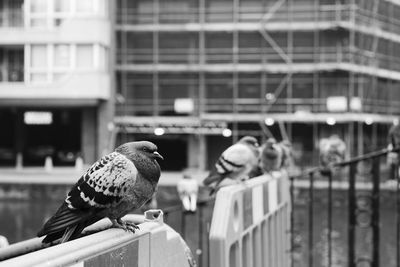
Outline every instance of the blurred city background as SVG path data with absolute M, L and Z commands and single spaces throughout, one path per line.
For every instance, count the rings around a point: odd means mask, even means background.
M 86 167 L 121 143 L 136 140 L 147 140 L 155 142 L 165 159 L 161 164 L 163 173 L 159 195 L 161 207 L 179 203 L 174 188 L 176 180 L 182 177 L 182 172 L 190 170 L 195 177 L 204 178 L 222 151 L 245 135 L 255 136 L 261 143 L 270 137 L 291 142 L 296 174 L 319 163 L 319 141 L 335 134 L 343 139 L 347 148 L 347 158 L 386 148 L 389 142 L 388 133 L 393 124 L 399 124 L 400 107 L 400 1 L 394 0 L 107 0 L 0 0 L 0 234 L 15 242 L 34 236 L 46 217 L 50 216 L 63 198 L 68 187 L 77 180 Z M 394 224 L 387 205 L 381 214 L 390 227 L 385 229 L 390 242 L 385 259 L 391 264 L 395 258 L 395 241 L 389 230 Z M 307 220 L 306 201 L 300 185 L 296 190 L 298 199 L 297 229 L 301 230 Z M 340 202 L 347 193 L 337 190 L 335 206 L 340 212 L 348 204 Z M 382 158 L 382 183 L 390 179 L 390 169 Z M 345 259 L 340 259 L 343 239 L 337 243 L 337 266 L 344 266 Z M 317 191 L 317 209 L 324 210 L 324 192 Z M 391 190 L 385 196 L 389 207 L 395 206 Z M 337 232 L 340 237 L 341 212 L 333 220 L 337 220 Z M 326 220 L 325 215 L 315 212 L 317 222 Z M 343 181 L 348 177 L 338 174 L 334 180 Z M 196 236 L 190 245 L 195 248 L 198 241 Z

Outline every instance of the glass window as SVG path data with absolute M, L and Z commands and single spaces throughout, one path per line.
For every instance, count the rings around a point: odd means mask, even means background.
M 54 66 L 57 67 L 69 67 L 70 65 L 70 49 L 69 45 L 55 45 L 54 48 Z
M 29 79 L 33 82 L 46 82 L 47 80 L 47 74 L 45 73 L 32 73 L 31 75 L 31 79 Z
M 105 70 L 107 66 L 107 49 L 104 47 L 100 46 L 99 61 L 99 66 L 100 70 Z
M 76 52 L 77 50 L 77 55 L 76 62 L 77 68 L 92 68 L 93 66 L 93 46 L 91 45 L 77 45 Z
M 32 18 L 31 21 L 31 27 L 45 27 L 47 26 L 47 22 L 46 18 Z
M 67 76 L 68 78 L 67 73 L 54 73 L 53 76 L 53 81 L 56 82 L 66 78 Z
M 46 45 L 32 45 L 31 48 L 31 67 L 34 68 L 46 68 L 47 66 L 47 49 Z
M 93 0 L 78 0 L 80 1 L 76 1 L 76 6 L 77 12 L 82 13 L 88 13 L 93 12 L 94 8 L 94 4 Z
M 30 9 L 32 13 L 46 13 L 47 11 L 47 1 L 45 0 L 31 0 L 31 7 Z
M 70 0 L 55 0 L 54 3 L 54 8 L 55 12 L 66 13 L 70 11 Z M 79 0 L 78 2 L 80 2 Z

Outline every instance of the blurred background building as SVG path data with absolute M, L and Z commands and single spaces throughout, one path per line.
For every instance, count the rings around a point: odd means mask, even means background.
M 272 0 L 88 0 L 84 1 L 72 0 L 0 0 L 0 124 L 0 161 L 15 165 L 16 152 L 22 156 L 24 165 L 42 164 L 44 156 L 51 155 L 56 165 L 71 164 L 76 155 L 82 155 L 85 162 L 90 163 L 113 145 L 129 140 L 148 139 L 156 142 L 165 155 L 164 170 L 180 170 L 188 168 L 208 169 L 223 149 L 243 135 L 255 135 L 262 141 L 271 132 L 277 139 L 288 138 L 292 141 L 300 166 L 317 164 L 318 139 L 337 133 L 345 140 L 352 156 L 387 145 L 387 130 L 400 114 L 400 4 L 393 0 Z
M 177 155 L 168 168 L 198 167 L 207 169 L 221 150 L 243 135 L 265 136 L 265 124 L 278 141 L 285 132 L 293 144 L 300 164 L 316 164 L 318 139 L 337 133 L 345 140 L 353 156 L 387 145 L 387 129 L 399 114 L 400 86 L 400 3 L 395 1 L 351 0 L 177 0 L 138 0 L 134 1 L 118 0 L 117 4 L 116 29 L 116 56 L 117 106 L 116 121 L 119 126 L 120 138 L 124 140 L 139 136 L 148 139 L 155 139 Z M 232 137 L 227 138 L 221 135 L 224 126 L 232 130 Z M 153 130 L 159 127 L 165 131 L 164 135 L 155 138 Z M 210 124 L 221 131 L 207 131 Z
M 2 165 L 14 165 L 18 154 L 18 165 L 23 162 L 23 166 L 42 165 L 46 156 L 51 156 L 55 165 L 74 165 L 76 156 L 81 155 L 86 162 L 92 162 L 107 148 L 108 136 L 107 123 L 111 121 L 113 106 L 109 101 L 112 94 L 111 77 L 110 46 L 112 42 L 112 34 L 108 0 L 90 0 L 86 1 L 70 0 L 0 0 L 0 7 L 0 144 L 0 161 Z

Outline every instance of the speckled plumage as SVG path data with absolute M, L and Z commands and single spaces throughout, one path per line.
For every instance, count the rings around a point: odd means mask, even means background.
M 49 219 L 38 234 L 38 236 L 48 235 L 43 242 L 50 242 L 64 236 L 63 241 L 76 238 L 85 227 L 105 217 L 115 220 L 119 220 L 130 211 L 137 209 L 150 199 L 154 193 L 160 176 L 160 168 L 155 158 L 162 158 L 157 152 L 157 147 L 149 142 L 143 141 L 127 143 L 119 147 L 113 152 L 103 157 L 91 166 L 72 188 L 68 194 L 64 202 L 52 218 Z
M 213 169 L 211 170 L 209 175 L 203 180 L 203 184 L 207 186 L 216 183 L 213 188 L 216 189 L 219 184 L 226 178 L 229 178 L 233 180 L 247 179 L 252 171 L 257 168 L 259 151 L 258 153 L 258 144 L 257 140 L 253 137 L 245 136 L 236 143 L 226 149 L 221 155 L 217 161 Z M 213 193 L 214 189 L 210 192 Z

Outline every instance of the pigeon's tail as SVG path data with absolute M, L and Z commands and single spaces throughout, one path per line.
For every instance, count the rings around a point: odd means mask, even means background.
M 65 242 L 77 238 L 82 230 L 88 225 L 98 220 L 95 216 L 86 214 L 73 210 L 69 209 L 65 202 L 57 211 L 54 216 L 49 219 L 45 224 L 42 229 L 38 234 L 39 237 L 46 235 L 42 242 L 45 243 L 49 243 L 61 238 L 61 242 Z
M 203 180 L 203 184 L 206 186 L 208 186 L 213 183 L 216 182 L 218 182 L 221 178 L 221 176 L 217 174 L 212 175 L 211 173 L 210 175 Z

